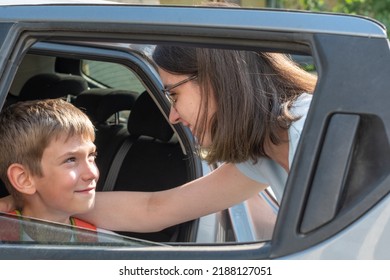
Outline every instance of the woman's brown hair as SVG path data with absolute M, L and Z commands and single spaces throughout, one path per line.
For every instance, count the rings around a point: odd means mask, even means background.
M 170 73 L 180 75 L 197 75 L 197 81 L 201 89 L 202 97 L 201 105 L 194 133 L 201 140 L 204 135 L 208 122 L 211 132 L 212 145 L 208 147 L 205 159 L 211 164 L 219 161 L 237 163 L 251 159 L 255 161 L 260 157 L 267 156 L 264 150 L 264 145 L 268 140 L 275 144 L 281 143 L 280 129 L 288 129 L 292 122 L 301 116 L 292 116 L 289 110 L 298 96 L 305 92 L 313 93 L 317 77 L 303 70 L 287 56 L 283 54 L 250 51 L 184 47 L 180 46 L 158 45 L 153 54 L 153 60 L 159 67 Z M 214 98 L 216 103 L 216 111 L 209 121 L 207 109 L 210 98 Z

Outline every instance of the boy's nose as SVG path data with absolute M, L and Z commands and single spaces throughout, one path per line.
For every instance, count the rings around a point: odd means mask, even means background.
M 97 166 L 95 162 L 87 162 L 84 174 L 84 179 L 87 180 L 97 180 L 99 177 L 99 171 Z

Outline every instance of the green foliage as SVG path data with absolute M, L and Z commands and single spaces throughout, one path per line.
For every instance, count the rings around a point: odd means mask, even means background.
M 387 27 L 387 33 L 390 38 L 390 0 L 297 0 L 293 1 L 287 0 L 279 0 L 283 7 L 288 8 L 308 10 L 317 11 L 325 11 L 336 12 L 359 15 L 366 16 L 375 19 L 379 21 Z
M 336 5 L 333 9 L 333 11 L 359 15 L 370 17 L 375 19 L 387 26 L 387 32 L 390 36 L 389 30 L 390 32 L 390 0 L 380 0 L 382 1 L 374 0 L 338 0 Z
M 317 11 L 324 11 L 328 10 L 326 7 L 326 0 L 280 0 L 278 1 L 279 5 L 278 6 L 290 9 L 306 10 Z
M 318 11 L 325 10 L 325 7 L 324 0 L 299 0 L 299 4 L 307 10 Z

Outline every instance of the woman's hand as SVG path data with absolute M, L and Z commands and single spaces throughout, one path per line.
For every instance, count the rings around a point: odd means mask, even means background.
M 0 198 L 0 212 L 11 212 L 11 211 L 15 210 L 15 202 L 12 196 L 10 195 L 7 196 L 2 198 Z

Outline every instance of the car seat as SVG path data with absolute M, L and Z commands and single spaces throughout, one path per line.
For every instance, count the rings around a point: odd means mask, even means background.
M 149 94 L 145 91 L 137 99 L 132 107 L 127 124 L 124 128 L 115 131 L 97 130 L 97 137 L 101 140 L 97 142 L 98 150 L 97 164 L 101 171 L 97 190 L 108 191 L 142 191 L 147 192 L 164 190 L 178 186 L 187 182 L 189 178 L 187 157 L 183 153 L 180 144 L 171 127 Z M 158 232 L 148 233 L 117 232 L 124 235 L 160 242 L 177 241 L 183 229 L 187 228 L 183 225 L 174 226 Z M 112 97 L 107 95 L 106 99 Z
M 89 117 L 93 123 L 97 125 L 110 122 L 117 123 L 123 122 L 127 123 L 127 120 L 120 120 L 120 116 L 119 112 L 124 111 L 129 111 L 132 107 L 139 94 L 135 92 L 131 91 L 117 89 L 111 88 L 95 88 L 84 91 L 78 95 L 74 101 L 74 105 L 83 110 Z
M 187 182 L 188 178 L 187 164 L 186 157 L 183 153 L 180 145 L 170 125 L 161 112 L 149 94 L 145 91 L 137 99 L 130 113 L 127 125 L 127 133 L 122 133 L 120 137 L 121 146 L 116 149 L 117 151 L 111 165 L 102 190 L 131 191 L 158 191 L 167 189 L 178 186 Z M 110 177 L 109 174 L 116 174 Z
M 19 101 L 42 99 L 53 98 L 63 98 L 69 101 L 72 101 L 74 97 L 80 94 L 84 90 L 88 89 L 88 84 L 86 80 L 80 76 L 63 74 L 47 73 L 42 73 L 34 76 L 29 79 L 23 86 L 18 96 Z
M 75 106 L 83 110 L 89 117 L 93 123 L 96 129 L 96 135 L 95 144 L 97 147 L 98 156 L 96 160 L 97 165 L 100 171 L 100 178 L 97 184 L 97 191 L 101 190 L 111 164 L 120 146 L 127 135 L 127 118 L 121 118 L 120 113 L 125 111 L 129 112 L 132 108 L 138 96 L 138 93 L 130 91 L 114 89 L 101 89 L 93 89 L 82 92 L 74 101 Z

